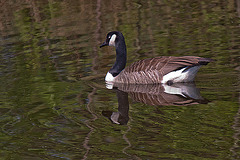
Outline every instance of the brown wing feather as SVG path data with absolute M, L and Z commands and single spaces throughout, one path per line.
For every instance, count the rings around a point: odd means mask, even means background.
M 212 59 L 193 56 L 174 57 L 166 56 L 161 56 L 163 57 L 147 58 L 149 59 L 140 60 L 131 64 L 131 65 L 127 67 L 116 77 L 115 82 L 122 83 L 133 83 L 142 84 L 157 83 L 161 83 L 162 77 L 168 73 L 175 70 L 188 66 L 202 65 L 206 65 L 208 63 L 212 61 Z

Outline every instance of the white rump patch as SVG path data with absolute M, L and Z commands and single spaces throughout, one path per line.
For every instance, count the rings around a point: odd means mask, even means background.
M 116 34 L 113 34 L 109 42 L 109 46 L 115 46 L 115 44 Z
M 115 78 L 114 78 L 112 74 L 108 72 L 105 78 L 105 81 L 109 82 L 113 82 Z
M 201 66 L 196 66 L 192 67 L 188 69 L 186 70 L 188 71 L 183 72 L 187 67 L 184 68 L 176 71 L 173 71 L 163 76 L 163 81 L 162 79 L 161 83 L 167 83 L 168 81 L 172 81 L 173 83 L 180 82 L 192 82 L 194 79 L 196 75 L 196 74 Z

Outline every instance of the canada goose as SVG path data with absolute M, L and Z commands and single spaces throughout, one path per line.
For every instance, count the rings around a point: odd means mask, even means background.
M 197 72 L 202 65 L 206 65 L 213 60 L 209 58 L 204 58 L 193 56 L 184 56 L 180 57 L 164 56 L 154 58 L 150 58 L 138 61 L 133 63 L 129 66 L 125 68 L 126 64 L 127 56 L 126 46 L 123 34 L 118 31 L 113 31 L 108 33 L 105 42 L 99 47 L 108 46 L 114 46 L 116 49 L 116 59 L 115 63 L 111 69 L 110 69 L 105 78 L 105 82 L 123 83 L 136 84 L 144 84 L 165 83 L 170 84 L 178 82 L 192 82 L 194 79 Z

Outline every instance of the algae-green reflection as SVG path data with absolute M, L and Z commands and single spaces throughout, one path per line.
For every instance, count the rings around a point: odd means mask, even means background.
M 151 0 L 143 1 L 109 1 L 105 0 L 89 1 L 18 1 L 9 0 L 1 3 L 0 16 L 0 110 L 0 154 L 2 159 L 147 159 L 239 159 L 239 49 L 240 43 L 239 16 L 239 2 L 234 0 L 226 1 L 217 0 L 213 1 L 155 1 Z M 211 101 L 207 104 L 200 104 L 185 106 L 153 106 L 134 101 L 129 95 L 128 123 L 124 125 L 116 125 L 112 123 L 102 115 L 102 111 L 110 110 L 117 113 L 118 103 L 116 93 L 105 88 L 104 76 L 115 59 L 115 52 L 111 49 L 98 50 L 98 46 L 105 38 L 105 34 L 113 30 L 120 30 L 125 36 L 128 49 L 128 63 L 141 59 L 164 55 L 178 56 L 191 55 L 213 58 L 217 61 L 201 69 L 196 79 L 196 85 L 201 91 L 201 96 Z

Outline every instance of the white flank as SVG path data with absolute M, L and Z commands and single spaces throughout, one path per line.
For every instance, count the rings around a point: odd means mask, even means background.
M 113 34 L 109 42 L 109 46 L 115 46 L 115 44 L 116 34 Z
M 163 77 L 163 81 L 162 79 L 161 83 L 167 83 L 168 81 L 172 81 L 173 83 L 180 82 L 191 82 L 193 81 L 195 77 L 197 72 L 201 66 L 194 66 L 196 67 L 191 67 L 191 68 L 184 72 L 183 72 L 187 67 L 184 68 L 180 70 L 174 71 L 169 73 L 164 76 Z
M 105 78 L 105 81 L 109 82 L 113 82 L 115 78 L 113 77 L 111 73 L 108 72 Z

